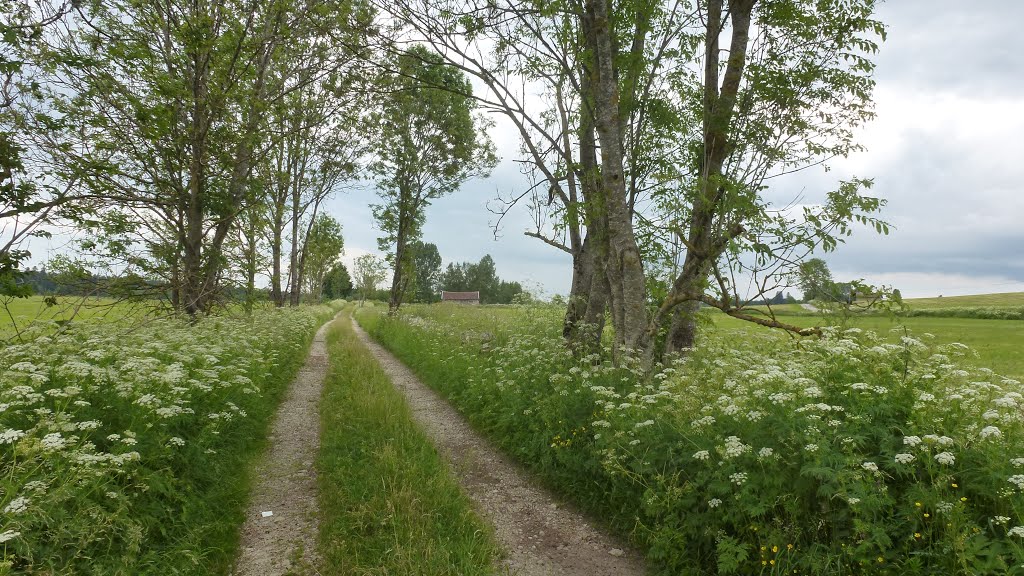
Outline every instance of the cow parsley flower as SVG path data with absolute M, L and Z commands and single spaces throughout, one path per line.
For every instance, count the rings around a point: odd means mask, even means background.
M 1018 489 L 1024 489 L 1024 475 L 1013 475 L 1007 480 L 1012 484 L 1016 485 Z
M 6 514 L 17 514 L 22 512 L 27 509 L 30 500 L 24 497 L 19 496 L 11 501 L 7 505 L 2 511 Z
M 0 433 L 0 444 L 11 444 L 15 442 L 21 438 L 25 436 L 25 432 L 21 430 L 12 429 L 8 429 Z
M 0 533 L 0 543 L 4 543 L 13 539 L 21 535 L 21 532 L 17 531 L 10 530 L 6 530 Z
M 895 456 L 895 461 L 900 464 L 909 464 L 915 460 L 915 455 L 906 453 L 902 453 Z
M 987 426 L 980 431 L 980 436 L 982 439 L 995 438 L 1001 437 L 1002 434 L 999 428 L 994 426 Z
M 51 450 L 58 450 L 64 447 L 67 441 L 62 437 L 60 433 L 50 433 L 42 438 L 41 443 L 44 448 Z
M 733 483 L 737 485 L 741 485 L 746 482 L 747 478 L 747 473 L 743 472 L 738 472 L 730 475 L 730 479 Z
M 726 458 L 735 458 L 750 450 L 750 446 L 743 444 L 739 438 L 735 436 L 731 436 L 725 439 L 725 454 Z
M 951 465 L 955 463 L 955 458 L 953 454 L 949 452 L 942 452 L 933 456 L 937 462 L 943 465 Z
M 716 508 L 722 504 L 722 500 L 721 500 L 717 498 L 714 498 L 710 500 L 709 499 L 708 504 L 709 508 Z
M 878 473 L 879 469 L 876 463 L 870 461 L 866 461 L 861 464 L 862 468 L 867 471 L 873 473 Z
M 804 448 L 804 450 L 811 453 L 816 452 L 819 448 L 817 444 L 807 444 Z
M 913 447 L 919 445 L 922 441 L 920 437 L 916 436 L 905 436 L 903 439 L 904 446 L 905 445 Z
M 1013 536 L 1024 537 L 1024 526 L 1015 526 L 1008 531 L 1008 535 Z M 0 535 L 0 538 L 2 538 L 2 535 Z
M 695 452 L 692 456 L 694 459 L 703 461 L 709 459 L 710 455 L 709 451 L 705 450 L 700 450 L 702 451 Z

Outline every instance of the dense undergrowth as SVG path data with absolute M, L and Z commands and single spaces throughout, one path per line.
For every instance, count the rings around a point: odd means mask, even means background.
M 289 381 L 301 365 L 315 329 L 334 312 L 328 306 L 259 311 L 250 318 L 207 317 L 194 325 L 174 320 L 154 320 L 130 329 L 120 324 L 85 323 L 54 335 L 0 349 L 0 574 L 226 574 L 234 556 L 248 492 L 247 466 L 264 444 L 268 421 Z
M 396 321 L 367 312 L 361 318 L 373 333 L 502 447 L 538 472 L 546 481 L 636 539 L 659 571 L 666 574 L 1004 574 L 1024 571 L 1024 433 L 1021 383 L 969 365 L 970 352 L 964 345 L 936 345 L 907 333 L 880 335 L 855 329 L 830 331 L 824 339 L 791 340 L 766 331 L 708 331 L 690 356 L 647 375 L 629 361 L 617 367 L 596 356 L 574 359 L 559 342 L 557 313 L 526 309 L 411 307 Z
M 357 340 L 347 317 L 334 321 L 327 336 L 331 364 L 321 405 L 321 448 L 318 460 L 318 479 L 321 516 L 319 532 L 323 574 L 367 575 L 478 576 L 494 574 L 498 549 L 491 529 L 478 518 L 436 449 L 413 421 L 411 411 L 369 351 Z

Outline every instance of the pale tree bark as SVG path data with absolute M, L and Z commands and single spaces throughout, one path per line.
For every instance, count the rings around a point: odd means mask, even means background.
M 592 60 L 594 121 L 601 151 L 601 192 L 595 205 L 595 217 L 606 226 L 602 245 L 605 273 L 608 280 L 610 305 L 615 332 L 614 347 L 616 353 L 624 349 L 643 351 L 648 344 L 647 333 L 648 322 L 645 302 L 646 282 L 639 249 L 632 226 L 632 214 L 629 208 L 625 189 L 622 120 L 620 113 L 618 79 L 614 60 L 613 37 L 608 0 L 589 0 L 585 3 L 584 32 Z

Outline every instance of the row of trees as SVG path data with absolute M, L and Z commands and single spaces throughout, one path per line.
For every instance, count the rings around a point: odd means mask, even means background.
M 173 306 L 191 314 L 207 310 L 230 280 L 252 289 L 255 269 L 269 268 L 274 301 L 296 303 L 304 286 L 320 289 L 323 276 L 310 277 L 310 246 L 323 200 L 367 160 L 382 199 L 373 209 L 392 271 L 391 310 L 416 293 L 416 258 L 433 256 L 417 249 L 428 204 L 473 176 L 487 173 L 495 161 L 481 112 L 504 115 L 520 133 L 523 168 L 535 185 L 504 198 L 506 211 L 525 205 L 536 225 L 526 234 L 572 256 L 573 279 L 563 330 L 576 350 L 596 349 L 606 313 L 612 322 L 614 351 L 637 353 L 649 362 L 693 345 L 700 304 L 761 325 L 810 332 L 746 310 L 743 303 L 785 287 L 801 261 L 814 250 L 833 250 L 860 224 L 887 232 L 877 213 L 884 202 L 866 194 L 870 179 L 838 181 L 821 202 L 776 206 L 767 198 L 786 189 L 787 175 L 858 151 L 854 131 L 872 117 L 872 60 L 886 31 L 874 16 L 875 0 L 824 2 L 817 0 L 567 0 L 511 2 L 493 0 L 366 0 L 367 4 L 293 0 L 268 3 L 118 2 L 3 5 L 12 15 L 4 37 L 7 83 L 4 105 L 3 218 L 17 218 L 16 236 L 25 238 L 24 219 L 73 221 L 89 232 L 93 255 L 169 287 Z M 0 266 L 11 268 L 24 256 L 7 245 Z M 486 89 L 474 94 L 470 77 Z
M 230 290 L 240 288 L 249 304 L 256 298 L 258 276 L 266 275 L 275 304 L 298 304 L 302 292 L 318 298 L 325 274 L 339 258 L 343 246 L 340 223 L 321 212 L 324 200 L 357 172 L 364 111 L 366 59 L 357 49 L 372 30 L 373 13 L 358 3 L 288 0 L 267 3 L 129 2 L 3 3 L 3 72 L 6 76 L 2 111 L 0 218 L 4 242 L 0 246 L 0 276 L 5 293 L 17 294 L 19 265 L 30 256 L 21 246 L 31 234 L 49 234 L 47 225 L 74 224 L 81 254 L 91 268 L 137 280 L 187 314 L 205 313 Z

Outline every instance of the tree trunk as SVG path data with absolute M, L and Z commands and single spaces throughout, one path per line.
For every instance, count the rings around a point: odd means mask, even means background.
M 410 210 L 405 210 L 406 202 L 403 198 L 399 198 L 399 219 L 396 237 L 396 244 L 395 261 L 389 300 L 389 314 L 394 315 L 400 307 L 408 281 L 404 277 L 405 271 L 405 262 L 408 239 L 408 229 L 411 218 Z M 400 196 L 406 196 L 405 191 L 400 191 Z
M 646 281 L 639 250 L 632 226 L 632 215 L 628 207 L 625 188 L 622 125 L 620 114 L 618 81 L 615 70 L 613 42 L 608 0 L 587 0 L 584 32 L 592 58 L 592 98 L 594 113 L 594 122 L 601 150 L 601 191 L 595 204 L 596 216 L 604 227 L 601 251 L 604 258 L 603 266 L 608 280 L 609 299 L 615 331 L 614 350 L 616 355 L 624 349 L 640 351 L 647 347 Z
M 719 67 L 720 59 L 719 34 L 722 29 L 723 0 L 709 2 L 705 43 L 704 116 L 703 154 L 700 161 L 699 171 L 698 192 L 693 204 L 689 226 L 686 257 L 680 274 L 674 281 L 670 301 L 684 302 L 679 311 L 672 310 L 672 319 L 663 352 L 667 354 L 676 353 L 692 347 L 695 341 L 697 300 L 704 291 L 712 267 L 735 235 L 743 231 L 737 223 L 728 229 L 722 224 L 721 204 L 724 196 L 723 167 L 729 153 L 730 126 L 746 60 L 752 12 L 755 0 L 734 0 L 729 3 L 728 15 L 731 23 L 731 40 L 726 68 L 719 88 Z

